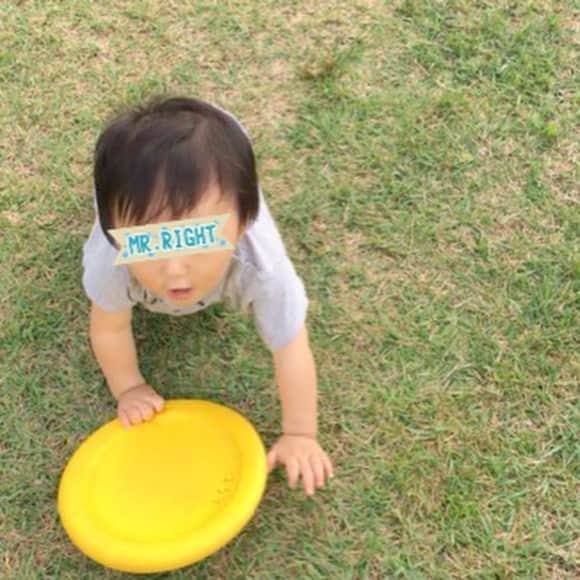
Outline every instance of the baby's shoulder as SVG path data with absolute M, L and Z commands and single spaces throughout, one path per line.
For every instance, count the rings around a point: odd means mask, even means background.
M 269 278 L 275 275 L 279 263 L 287 258 L 287 252 L 280 232 L 260 189 L 260 199 L 258 215 L 256 219 L 241 237 L 238 242 L 234 257 L 239 263 L 246 280 L 253 277 L 260 279 Z
M 129 308 L 134 304 L 128 293 L 129 281 L 129 274 L 126 266 L 114 264 L 118 251 L 109 243 L 102 230 L 98 218 L 96 218 L 89 235 L 83 246 L 82 255 L 83 276 L 82 281 L 85 292 L 90 299 L 102 308 L 109 311 L 120 311 Z

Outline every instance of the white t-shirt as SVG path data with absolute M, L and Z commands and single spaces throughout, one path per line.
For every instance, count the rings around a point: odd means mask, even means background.
M 120 312 L 140 303 L 146 310 L 178 316 L 197 312 L 216 302 L 225 302 L 240 312 L 253 312 L 257 329 L 266 346 L 273 352 L 285 345 L 294 338 L 306 319 L 308 300 L 302 280 L 296 272 L 260 189 L 259 211 L 257 218 L 240 238 L 233 254 L 229 269 L 214 289 L 196 303 L 180 306 L 153 295 L 131 275 L 126 264 L 113 265 L 119 251 L 111 245 L 101 228 L 95 203 L 96 216 L 89 236 L 83 246 L 83 287 L 88 297 L 105 311 Z

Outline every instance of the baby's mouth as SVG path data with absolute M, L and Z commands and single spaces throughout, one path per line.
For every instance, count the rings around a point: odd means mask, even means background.
M 173 300 L 179 300 L 177 301 L 185 300 L 191 298 L 194 294 L 195 289 L 192 286 L 187 288 L 176 288 L 168 290 L 168 296 Z

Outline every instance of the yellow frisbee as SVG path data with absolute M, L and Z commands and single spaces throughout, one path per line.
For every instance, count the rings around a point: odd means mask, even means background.
M 247 419 L 227 407 L 203 400 L 171 400 L 152 420 L 124 429 L 117 418 L 98 429 L 79 446 L 69 461 L 62 475 L 58 492 L 58 510 L 63 526 L 73 543 L 85 554 L 102 565 L 125 572 L 140 573 L 162 572 L 186 566 L 202 559 L 216 551 L 236 536 L 252 517 L 264 492 L 267 474 L 265 449 L 259 436 Z

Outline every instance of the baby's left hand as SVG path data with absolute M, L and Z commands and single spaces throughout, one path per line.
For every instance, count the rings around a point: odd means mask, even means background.
M 324 486 L 325 480 L 334 476 L 332 464 L 326 453 L 322 449 L 315 438 L 307 436 L 295 435 L 282 435 L 272 447 L 267 456 L 268 472 L 272 471 L 278 463 L 285 465 L 288 482 L 291 488 L 295 488 L 299 477 L 301 477 L 305 492 L 309 495 L 313 495 L 316 488 Z

